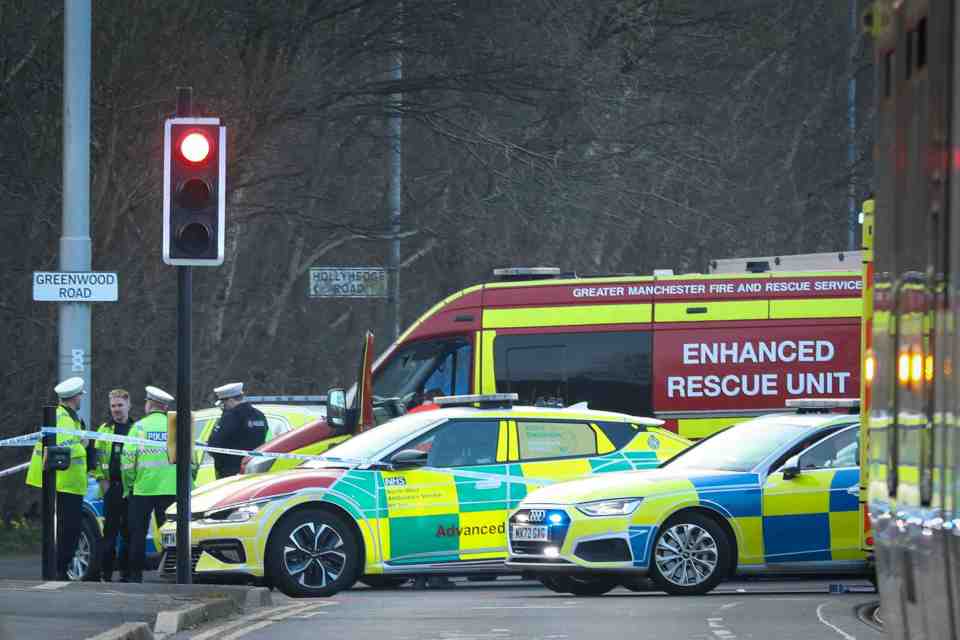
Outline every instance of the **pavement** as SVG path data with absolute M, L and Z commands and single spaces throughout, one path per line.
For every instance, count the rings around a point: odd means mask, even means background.
M 125 624 L 132 629 L 135 625 L 174 633 L 186 627 L 225 618 L 269 602 L 267 589 L 238 586 L 212 585 L 176 585 L 160 579 L 154 572 L 145 573 L 145 584 L 106 583 L 46 582 L 39 580 L 39 557 L 21 556 L 0 558 L 0 640 L 39 638 L 50 640 L 72 640 L 95 637 Z M 147 637 L 151 635 L 114 635 L 113 640 Z
M 496 582 L 470 583 L 459 581 L 453 589 L 416 591 L 408 587 L 396 590 L 376 590 L 358 587 L 328 599 L 290 599 L 274 592 L 272 607 L 170 636 L 165 640 L 315 640 L 320 637 L 335 637 L 346 640 L 388 637 L 392 640 L 617 640 L 628 637 L 634 640 L 770 640 L 881 640 L 883 634 L 858 619 L 858 610 L 878 599 L 865 582 L 846 582 L 855 592 L 830 594 L 830 581 L 801 581 L 728 582 L 707 596 L 676 597 L 654 592 L 635 593 L 620 588 L 600 597 L 577 597 L 553 593 L 533 582 L 505 579 Z

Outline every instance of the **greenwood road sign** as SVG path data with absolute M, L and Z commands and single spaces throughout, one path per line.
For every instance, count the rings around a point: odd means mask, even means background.
M 107 272 L 33 272 L 33 301 L 62 302 L 116 302 L 118 298 L 118 278 L 117 273 Z

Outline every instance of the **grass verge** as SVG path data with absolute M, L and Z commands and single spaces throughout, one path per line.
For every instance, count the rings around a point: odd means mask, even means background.
M 6 522 L 0 521 L 0 556 L 40 553 L 41 548 L 41 529 L 40 524 L 21 518 Z

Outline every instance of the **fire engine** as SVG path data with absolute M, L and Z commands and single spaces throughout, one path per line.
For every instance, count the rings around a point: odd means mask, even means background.
M 497 280 L 463 289 L 442 300 L 415 322 L 372 364 L 372 383 L 365 382 L 373 401 L 373 415 L 357 409 L 343 426 L 321 421 L 267 443 L 264 451 L 309 453 L 309 446 L 372 426 L 423 404 L 435 396 L 515 392 L 524 404 L 587 403 L 590 408 L 664 419 L 667 428 L 686 438 L 699 439 L 748 418 L 781 409 L 792 398 L 840 398 L 856 395 L 860 384 L 860 324 L 863 284 L 860 271 L 768 272 L 675 275 L 661 270 L 650 276 L 628 275 L 582 277 L 543 267 L 495 269 Z M 251 471 L 266 471 L 279 463 L 261 458 Z M 352 390 L 346 405 L 363 407 Z

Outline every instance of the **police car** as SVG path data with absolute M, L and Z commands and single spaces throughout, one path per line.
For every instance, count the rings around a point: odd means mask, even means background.
M 563 594 L 600 595 L 623 583 L 629 587 L 648 575 L 659 589 L 672 594 L 706 594 L 731 574 L 772 573 L 868 573 L 867 560 L 859 542 L 863 524 L 859 510 L 858 417 L 833 413 L 819 414 L 774 414 L 741 423 L 699 442 L 651 472 L 611 474 L 549 486 L 530 493 L 509 516 L 509 566 L 536 573 L 546 587 Z
M 351 438 L 321 458 L 285 472 L 241 476 L 214 482 L 192 494 L 191 551 L 195 577 L 240 576 L 266 582 L 293 596 L 327 596 L 349 587 L 357 580 L 388 586 L 391 580 L 422 574 L 485 575 L 506 572 L 506 515 L 530 491 L 552 483 L 589 475 L 655 467 L 691 443 L 659 427 L 660 420 L 592 410 L 583 405 L 568 407 L 512 406 L 517 394 L 436 398 L 440 408 L 407 414 Z M 161 532 L 166 554 L 164 572 L 176 571 L 175 507 L 170 509 Z

